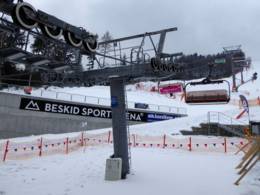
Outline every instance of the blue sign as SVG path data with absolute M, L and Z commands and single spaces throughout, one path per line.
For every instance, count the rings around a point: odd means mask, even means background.
M 149 113 L 147 116 L 147 120 L 148 122 L 159 121 L 173 119 L 176 117 L 172 115 L 162 114 Z
M 116 96 L 112 96 L 111 99 L 111 107 L 114 108 L 118 106 L 118 100 Z

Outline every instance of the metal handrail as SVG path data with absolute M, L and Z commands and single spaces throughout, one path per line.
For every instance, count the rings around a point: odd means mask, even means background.
M 210 124 L 214 122 L 217 123 L 217 126 L 225 130 L 234 135 L 242 137 L 244 136 L 244 130 L 238 128 L 237 126 L 247 126 L 249 125 L 243 122 L 233 118 L 223 113 L 214 111 L 210 111 L 212 112 L 208 112 L 208 123 L 209 127 L 208 131 L 210 131 Z M 225 120 L 229 122 L 228 123 L 224 122 L 226 123 L 221 122 L 221 116 L 227 117 L 225 118 L 228 120 Z M 212 117 L 211 119 L 212 114 L 213 114 L 217 115 L 217 119 L 218 120 L 214 121 L 214 118 L 212 122 Z
M 45 97 L 46 99 L 46 95 L 43 94 L 49 92 L 53 94 L 53 96 L 52 97 L 48 96 L 48 98 L 53 99 L 61 99 L 61 94 L 66 95 L 68 95 L 68 98 L 62 99 L 63 100 L 75 102 L 90 103 L 101 105 L 110 106 L 111 102 L 110 98 L 105 98 L 93 96 L 88 96 L 80 94 L 76 94 L 65 92 L 58 92 L 54 91 L 46 90 L 41 89 L 38 95 L 38 97 Z M 149 108 L 144 110 L 151 110 L 156 111 L 173 113 L 186 115 L 187 113 L 187 109 L 183 107 L 175 107 L 164 105 L 152 104 L 148 104 L 149 106 Z M 10 88 L 12 87 L 21 88 L 21 86 L 6 84 L 3 83 L 7 88 L 7 92 L 11 92 L 13 93 L 16 91 L 11 91 Z M 127 106 L 130 108 L 134 108 L 136 109 L 134 106 L 136 102 L 130 101 L 128 101 L 128 105 L 134 105 L 132 106 Z M 77 98 L 74 97 L 81 97 L 81 100 L 83 101 L 75 100 Z M 90 101 L 91 99 L 95 101 L 92 102 Z M 36 96 L 37 98 L 37 94 L 33 94 Z M 2 91 L 2 92 L 6 92 L 6 91 Z M 136 108 L 138 109 L 140 109 L 140 108 Z M 25 95 L 27 94 L 22 94 Z M 1 86 L 1 82 L 0 84 Z
M 230 124 L 226 124 L 229 125 L 239 124 L 244 125 L 248 125 L 248 124 L 242 121 L 236 119 L 228 115 L 221 112 L 213 111 L 209 111 L 208 114 L 208 122 L 211 122 L 211 114 L 213 113 L 217 114 L 217 119 L 218 117 L 217 121 L 220 125 L 221 124 L 220 117 L 223 116 L 230 120 Z

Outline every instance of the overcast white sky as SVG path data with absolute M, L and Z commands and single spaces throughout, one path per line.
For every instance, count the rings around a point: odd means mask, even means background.
M 77 26 L 81 26 L 94 33 L 101 35 L 108 30 L 116 38 L 171 27 L 178 27 L 178 31 L 168 34 L 166 48 L 167 52 L 201 53 L 204 54 L 216 53 L 222 51 L 222 46 L 227 46 L 241 44 L 246 52 L 248 56 L 250 56 L 255 60 L 260 60 L 260 0 L 25 0 L 33 5 L 36 9 L 40 9 Z

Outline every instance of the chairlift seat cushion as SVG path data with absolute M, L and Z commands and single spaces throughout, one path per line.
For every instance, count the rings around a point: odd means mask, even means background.
M 227 90 L 205 90 L 203 91 L 191 91 L 186 93 L 186 95 L 185 99 L 186 103 L 196 103 L 219 102 L 227 102 L 229 101 L 229 97 L 228 92 Z

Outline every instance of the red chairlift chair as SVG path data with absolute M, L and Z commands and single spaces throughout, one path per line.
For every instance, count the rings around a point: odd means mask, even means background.
M 203 80 L 198 82 L 190 82 L 186 84 L 184 88 L 184 92 L 185 102 L 188 104 L 225 104 L 229 102 L 230 100 L 230 85 L 228 81 L 224 80 L 211 80 L 207 78 Z M 221 84 L 223 83 L 227 83 L 227 85 L 228 89 L 207 90 L 191 91 L 187 91 L 187 86 L 207 85 Z

